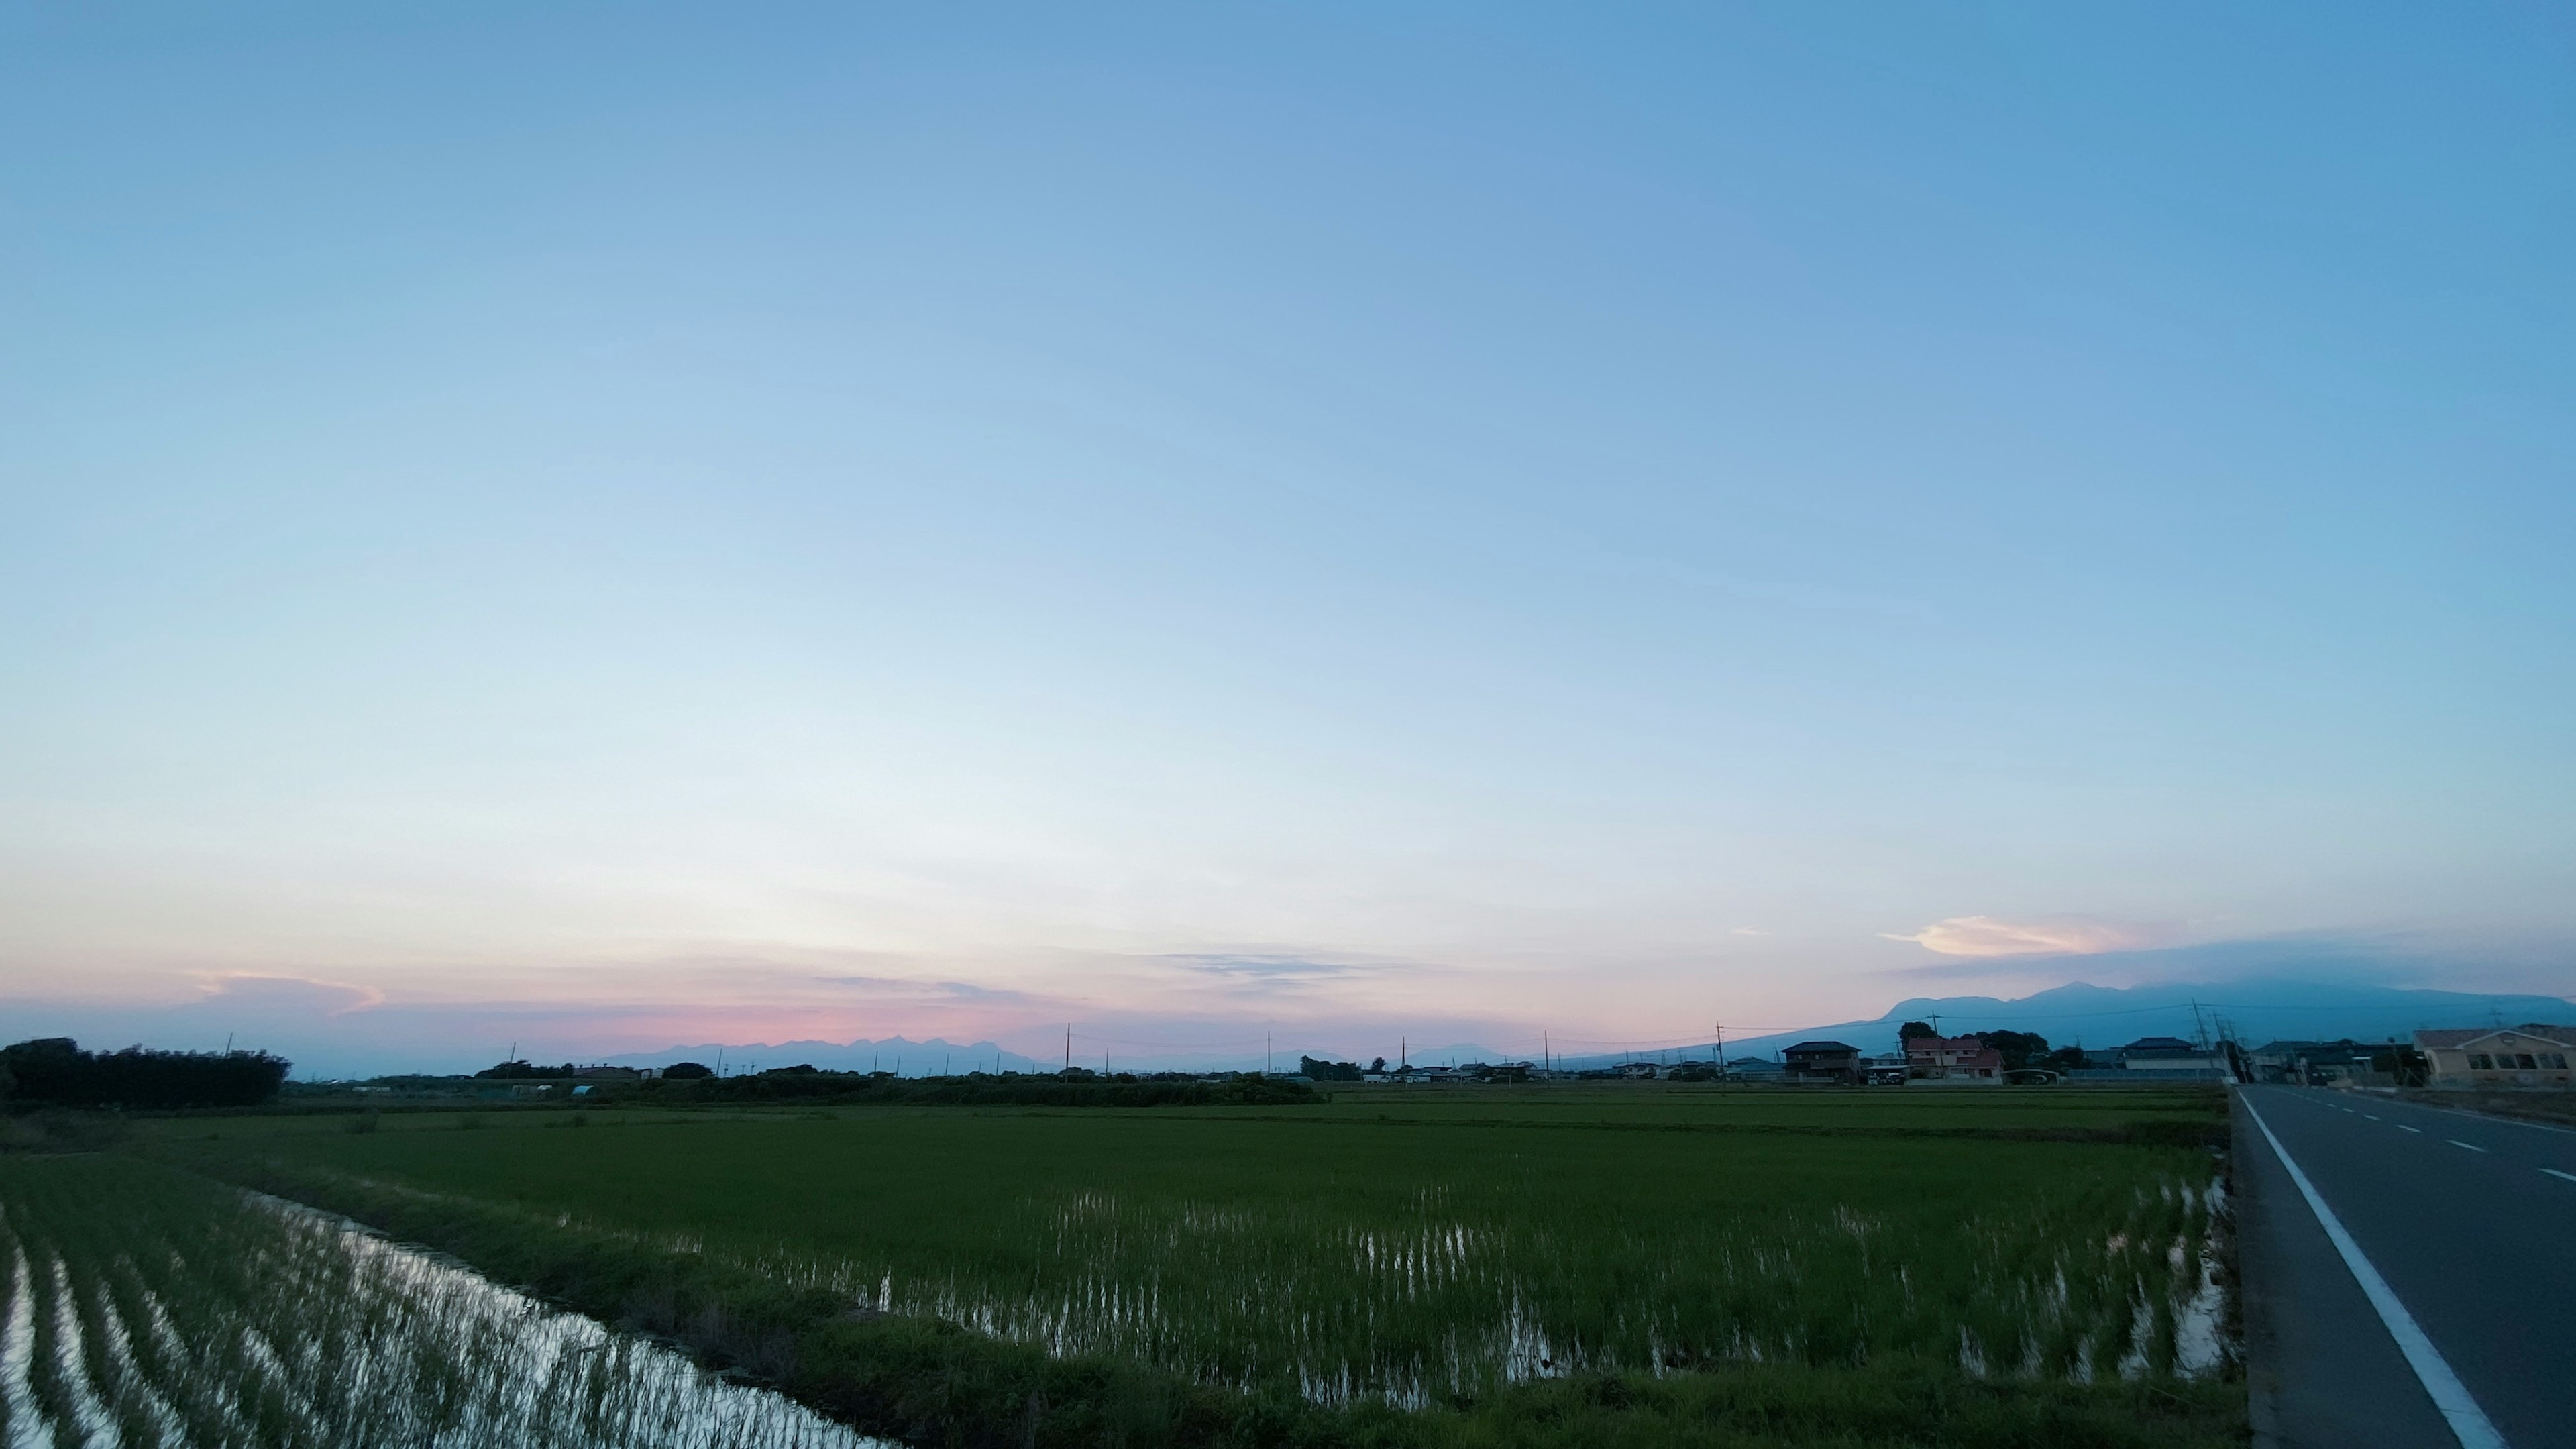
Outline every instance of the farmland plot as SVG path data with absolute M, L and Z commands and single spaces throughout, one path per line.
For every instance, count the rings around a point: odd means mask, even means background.
M 563 1446 L 774 1446 L 778 1449 L 863 1449 L 869 1441 L 774 1395 L 707 1377 L 680 1355 L 499 1289 L 462 1269 L 364 1235 L 340 1220 L 128 1159 L 89 1156 L 0 1160 L 0 1409 L 9 1445 Z
M 2148 1139 L 1930 1135 L 1864 1100 L 1843 1132 L 1812 1122 L 1725 1131 L 1725 1103 L 1680 1109 L 1681 1123 L 1567 1121 L 1564 1107 L 1519 1118 L 1508 1101 L 1450 1120 L 1408 1120 L 1371 1110 L 1290 1117 L 868 1109 L 700 1119 L 608 1112 L 469 1119 L 427 1114 L 357 1135 L 315 1121 L 227 1124 L 220 1144 L 170 1143 L 215 1169 L 385 1224 L 615 1318 L 685 1333 L 673 1304 L 730 1301 L 819 1326 L 771 1370 L 832 1402 L 834 1374 L 868 1379 L 856 1422 L 906 1433 L 984 1409 L 992 1432 L 1077 1444 L 1016 1404 L 1069 1408 L 1042 1365 L 1064 1364 L 1092 1395 L 1214 1394 L 1234 1404 L 1289 1397 L 1322 1412 L 1410 1416 L 1364 1442 L 1478 1442 L 1462 1422 L 1526 1427 L 1557 1391 L 1668 1394 L 1665 1427 L 1729 1413 L 1806 1444 L 1885 1433 L 1857 1405 L 1883 1400 L 1913 1442 L 1955 1442 L 1902 1405 L 1958 1388 L 2006 1425 L 2065 1415 L 2111 1423 L 2143 1403 L 2202 1414 L 2160 1443 L 2231 1432 L 2224 1189 L 2209 1150 Z M 984 1365 L 972 1405 L 956 1398 L 958 1356 Z M 954 1326 L 967 1336 L 934 1342 L 904 1336 L 903 1325 Z M 1799 1399 L 1790 1409 L 1736 1402 L 1777 1392 Z M 1165 1423 L 1150 1406 L 1103 1422 Z

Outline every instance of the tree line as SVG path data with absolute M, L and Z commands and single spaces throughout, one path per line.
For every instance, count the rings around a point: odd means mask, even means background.
M 0 1092 L 18 1103 L 76 1107 L 111 1106 L 142 1109 L 250 1106 L 275 1099 L 292 1065 L 287 1059 L 256 1051 L 192 1052 L 147 1049 L 138 1045 L 111 1052 L 84 1051 L 71 1037 L 26 1040 L 0 1049 Z

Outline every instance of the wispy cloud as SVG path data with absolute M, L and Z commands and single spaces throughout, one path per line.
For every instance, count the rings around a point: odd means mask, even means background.
M 963 1001 L 982 1003 L 1045 1002 L 1055 998 L 1038 996 L 1023 991 L 954 980 L 935 981 L 864 975 L 833 975 L 813 978 L 820 984 L 856 993 L 896 1000 Z
M 1911 941 L 1944 956 L 1983 958 L 2043 955 L 2086 955 L 2136 948 L 2148 943 L 2136 931 L 2095 922 L 2068 920 L 2010 921 L 1990 916 L 1976 915 L 1947 918 L 1910 933 L 1881 933 L 1886 939 Z
M 1220 953 L 1179 953 L 1160 957 L 1192 971 L 1230 979 L 1269 981 L 1310 980 L 1340 978 L 1362 973 L 1366 968 L 1355 963 L 1323 961 L 1292 955 L 1259 955 Z

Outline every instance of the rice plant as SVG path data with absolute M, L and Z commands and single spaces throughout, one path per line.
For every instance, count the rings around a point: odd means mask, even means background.
M 872 1443 L 775 1395 L 706 1376 L 681 1355 L 497 1288 L 463 1268 L 370 1237 L 340 1220 L 132 1159 L 102 1156 L 0 1158 L 0 1432 L 15 1446 L 561 1446 L 756 1446 L 760 1449 L 856 1449 Z
M 1408 1124 L 1353 1117 L 1313 1122 L 946 1112 L 722 1123 L 648 1122 L 580 1137 L 519 1126 L 467 1135 L 421 1127 L 369 1136 L 281 1128 L 256 1148 L 317 1202 L 399 1192 L 529 1240 L 522 1262 L 546 1257 L 539 1240 L 619 1244 L 834 1298 L 861 1314 L 951 1323 L 1062 1358 L 1134 1362 L 1225 1389 L 1292 1388 L 1312 1404 L 1458 1402 L 1511 1385 L 1581 1374 L 1677 1375 L 1731 1368 L 1863 1369 L 1886 1360 L 1936 1363 L 1969 1381 L 2073 1384 L 2204 1379 L 2228 1367 L 2222 1274 L 2226 1209 L 2213 1156 L 2199 1148 L 1872 1134 L 1716 1135 L 1491 1120 Z

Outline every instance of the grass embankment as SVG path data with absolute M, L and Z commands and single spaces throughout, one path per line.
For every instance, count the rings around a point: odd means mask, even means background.
M 662 1113 L 388 1115 L 364 1134 L 315 1118 L 161 1123 L 157 1151 L 375 1223 L 616 1322 L 677 1337 L 875 1431 L 954 1444 L 2217 1444 L 2242 1436 L 2242 1391 L 2222 1379 L 2185 1377 L 2208 1303 L 2211 1154 L 2219 1104 L 2203 1094 L 1676 1093 L 1537 1089 L 1489 1094 L 1343 1092 L 1329 1106 L 1106 1113 L 897 1108 L 707 1118 Z

